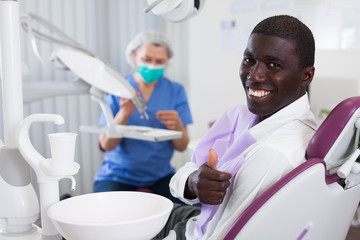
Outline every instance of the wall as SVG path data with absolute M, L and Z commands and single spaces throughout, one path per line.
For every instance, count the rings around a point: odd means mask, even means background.
M 269 16 L 281 14 L 289 14 L 299 18 L 312 29 L 316 42 L 316 71 L 314 83 L 310 90 L 312 107 L 316 112 L 323 108 L 328 108 L 347 96 L 351 96 L 360 92 L 359 85 L 359 67 L 357 67 L 357 60 L 360 55 L 360 2 L 356 0 L 258 0 L 254 1 L 238 0 L 223 0 L 221 1 L 207 1 L 202 13 L 193 19 L 189 25 L 190 56 L 189 60 L 190 70 L 189 95 L 195 123 L 191 129 L 191 136 L 194 142 L 204 134 L 208 128 L 208 123 L 216 119 L 228 108 L 237 104 L 246 104 L 245 97 L 238 74 L 243 52 L 250 32 L 257 22 Z
M 360 56 L 360 50 L 355 48 L 353 49 L 344 49 L 322 50 L 318 50 L 316 57 L 316 71 L 315 78 L 311 84 L 310 91 L 310 101 L 312 110 L 318 119 L 319 123 L 326 117 L 326 114 L 322 114 L 322 110 L 331 110 L 339 102 L 349 97 L 360 95 L 360 69 L 358 64 L 358 60 Z

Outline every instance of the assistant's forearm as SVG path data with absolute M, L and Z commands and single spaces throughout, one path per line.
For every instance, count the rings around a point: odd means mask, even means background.
M 181 138 L 172 140 L 173 145 L 175 150 L 182 152 L 185 151 L 189 142 L 189 138 L 187 130 L 185 126 L 183 126 L 181 130 L 182 132 L 182 136 Z
M 99 142 L 101 146 L 102 149 L 106 151 L 110 151 L 114 149 L 119 143 L 120 145 L 121 139 L 122 138 L 108 138 L 105 134 L 101 134 L 99 137 Z

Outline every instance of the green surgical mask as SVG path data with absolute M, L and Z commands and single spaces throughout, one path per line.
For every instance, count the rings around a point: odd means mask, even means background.
M 148 64 L 141 62 L 139 62 L 137 66 L 137 71 L 142 77 L 145 83 L 151 83 L 156 81 L 162 77 L 164 73 L 165 67 L 167 65 L 156 65 Z

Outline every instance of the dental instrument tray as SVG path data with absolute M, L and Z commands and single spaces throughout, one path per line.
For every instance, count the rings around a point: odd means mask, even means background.
M 111 138 L 129 138 L 141 140 L 152 141 L 156 142 L 177 139 L 182 137 L 182 132 L 178 131 L 163 129 L 147 127 L 130 125 L 115 125 L 114 127 L 110 128 L 106 126 L 80 126 L 80 131 L 84 132 L 93 133 L 98 133 L 98 134 L 102 133 L 106 135 Z

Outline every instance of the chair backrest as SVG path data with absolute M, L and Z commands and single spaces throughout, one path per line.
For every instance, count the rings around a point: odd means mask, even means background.
M 328 170 L 338 166 L 343 163 L 342 159 L 350 154 L 350 152 L 355 149 L 350 146 L 354 146 L 355 136 L 354 126 L 357 119 L 360 118 L 360 97 L 359 96 L 346 99 L 339 103 L 330 113 L 318 129 L 312 138 L 306 150 L 306 159 L 319 158 L 323 159 L 326 163 Z
M 306 152 L 307 161 L 293 170 L 273 185 L 252 203 L 238 218 L 233 225 L 224 239 L 228 240 L 233 239 L 237 236 L 255 236 L 256 235 L 238 234 L 246 225 L 247 231 L 258 228 L 263 230 L 264 224 L 268 227 L 278 220 L 279 224 L 288 216 L 285 222 L 288 221 L 287 227 L 282 225 L 277 229 L 269 229 L 272 233 L 277 231 L 281 232 L 288 227 L 289 224 L 298 225 L 291 228 L 294 232 L 291 238 L 295 238 L 302 239 L 301 234 L 306 233 L 308 230 L 304 221 L 309 218 L 314 220 L 308 222 L 316 221 L 317 227 L 321 226 L 322 216 L 316 216 L 323 214 L 325 219 L 335 215 L 331 208 L 325 211 L 332 213 L 327 217 L 321 212 L 317 212 L 317 209 L 343 203 L 346 208 L 340 211 L 336 216 L 343 221 L 335 225 L 331 231 L 324 229 L 320 231 L 311 231 L 313 237 L 325 231 L 329 234 L 327 239 L 341 239 L 350 225 L 350 221 L 360 199 L 360 186 L 350 191 L 345 194 L 342 187 L 336 183 L 340 178 L 336 175 L 327 176 L 325 170 L 342 164 L 342 159 L 350 152 L 349 147 L 353 150 L 352 144 L 355 140 L 355 129 L 354 125 L 356 121 L 360 116 L 360 97 L 352 97 L 343 101 L 336 106 L 327 117 L 316 132 L 310 142 Z M 299 212 L 291 210 L 294 208 L 302 208 L 300 204 L 305 204 L 304 209 Z M 328 184 L 333 184 L 334 192 L 329 192 Z M 285 212 L 280 209 L 274 211 L 274 206 L 284 207 Z M 261 225 L 260 219 L 268 219 Z M 308 213 L 309 217 L 303 216 Z M 276 236 L 286 236 L 281 234 Z M 298 224 L 295 220 L 299 220 Z M 277 214 L 277 211 L 282 213 Z M 288 204 L 291 206 L 284 206 Z M 307 208 L 310 212 L 306 211 Z

